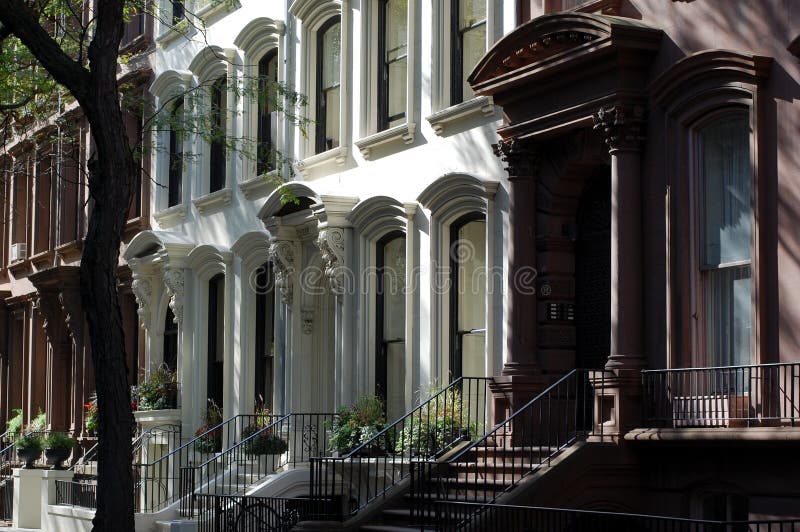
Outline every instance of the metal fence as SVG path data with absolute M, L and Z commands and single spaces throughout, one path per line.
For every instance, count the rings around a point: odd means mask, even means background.
M 94 482 L 83 482 L 55 480 L 56 496 L 56 504 L 95 509 L 97 508 L 97 484 Z
M 227 532 L 231 531 L 244 532 L 280 532 L 289 530 L 300 521 L 333 519 L 339 506 L 335 501 L 321 502 L 306 498 L 252 497 L 225 495 L 199 494 L 196 498 L 198 532 Z
M 720 367 L 647 370 L 642 372 L 643 394 L 643 418 L 646 425 L 656 427 L 714 427 L 795 426 L 800 424 L 800 363 L 781 363 Z

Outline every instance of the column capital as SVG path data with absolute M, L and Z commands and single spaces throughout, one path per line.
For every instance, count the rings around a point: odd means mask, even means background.
M 500 140 L 497 144 L 492 145 L 495 156 L 499 157 L 507 165 L 505 169 L 508 173 L 511 180 L 518 179 L 523 179 L 537 177 L 539 170 L 541 157 L 532 142 L 511 137 L 513 138 Z
M 275 286 L 279 289 L 284 303 L 291 306 L 293 299 L 293 281 L 295 270 L 295 258 L 294 241 L 288 240 L 273 240 L 270 244 L 268 251 L 270 259 L 274 267 Z
M 643 103 L 622 102 L 602 107 L 593 115 L 594 124 L 593 129 L 600 131 L 609 149 L 609 153 L 620 151 L 640 151 L 644 142 L 645 108 Z
M 345 264 L 344 256 L 345 252 L 345 229 L 341 227 L 327 227 L 319 231 L 316 244 L 320 251 L 325 265 L 325 274 L 328 276 L 332 290 L 336 294 L 341 294 L 344 286 Z

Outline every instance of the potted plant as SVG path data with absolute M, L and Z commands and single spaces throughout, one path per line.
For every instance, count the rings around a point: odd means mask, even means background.
M 92 436 L 96 435 L 99 426 L 98 411 L 98 405 L 96 393 L 93 393 L 89 402 L 84 405 L 86 410 L 85 421 L 85 428 L 87 433 Z
M 454 442 L 473 438 L 477 432 L 476 424 L 466 422 L 463 413 L 461 392 L 455 388 L 439 393 L 433 401 L 424 404 L 422 408 L 406 422 L 395 443 L 395 451 L 399 453 L 407 452 L 414 456 L 434 457 L 450 447 Z
M 54 470 L 59 470 L 63 469 L 62 463 L 68 458 L 75 444 L 75 440 L 64 433 L 60 432 L 53 432 L 44 439 L 45 455 L 48 464 L 52 464 Z
M 161 410 L 177 408 L 178 390 L 177 375 L 167 366 L 163 363 L 158 369 L 154 371 L 140 384 L 135 388 L 134 393 L 136 410 L 141 411 Z
M 288 443 L 274 433 L 272 429 L 265 429 L 271 425 L 272 416 L 269 410 L 265 408 L 261 408 L 256 411 L 256 417 L 254 422 L 247 426 L 242 430 L 241 437 L 245 454 L 258 456 L 263 455 L 276 455 L 285 453 L 288 449 Z
M 33 469 L 33 463 L 41 457 L 43 445 L 42 439 L 38 434 L 32 433 L 31 433 L 20 436 L 15 443 L 19 459 L 25 463 L 24 469 Z
M 221 451 L 222 443 L 222 431 L 220 426 L 222 422 L 222 413 L 220 408 L 212 399 L 208 399 L 208 404 L 206 412 L 203 417 L 203 424 L 195 431 L 195 436 L 200 436 L 195 442 L 194 447 L 195 451 L 204 454 L 216 453 Z
M 382 401 L 376 396 L 362 396 L 350 407 L 341 407 L 329 427 L 331 431 L 330 450 L 337 452 L 342 456 L 370 440 L 385 428 L 386 422 Z M 362 454 L 369 455 L 385 455 L 388 449 L 386 439 L 381 438 L 367 449 L 362 450 Z

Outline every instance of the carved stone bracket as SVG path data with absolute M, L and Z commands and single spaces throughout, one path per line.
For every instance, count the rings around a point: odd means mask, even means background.
M 295 269 L 294 242 L 286 240 L 276 240 L 271 243 L 269 249 L 269 256 L 274 267 L 275 283 L 276 287 L 280 290 L 283 302 L 288 305 L 291 305 L 293 298 L 293 280 Z
M 312 309 L 301 309 L 301 318 L 302 330 L 303 334 L 308 335 L 312 334 L 313 330 L 314 310 Z
M 38 297 L 35 306 L 43 318 L 43 327 L 49 342 L 54 348 L 55 353 L 61 354 L 64 350 L 60 349 L 62 342 L 67 341 L 64 334 L 64 323 L 62 319 L 62 308 L 59 301 L 58 290 L 48 290 L 38 289 Z
M 80 288 L 76 285 L 69 285 L 62 287 L 59 293 L 59 301 L 64 312 L 66 325 L 70 335 L 77 346 L 83 346 L 83 337 L 82 339 L 84 321 L 82 311 Z
M 345 263 L 344 265 L 345 240 L 344 229 L 336 227 L 330 227 L 325 229 L 320 230 L 316 243 L 321 253 L 325 266 L 325 273 L 329 278 L 331 287 L 333 292 L 338 294 L 342 292 L 343 287 Z
M 595 130 L 599 130 L 603 135 L 610 152 L 622 150 L 627 151 L 637 151 L 641 149 L 644 139 L 644 131 L 645 109 L 643 105 L 637 104 L 618 104 L 601 108 L 593 116 Z
M 142 328 L 146 330 L 150 328 L 151 306 L 152 287 L 149 280 L 141 278 L 135 278 L 132 283 L 131 287 L 138 305 L 138 314 L 140 318 Z
M 510 179 L 520 179 L 534 177 L 538 175 L 541 159 L 537 151 L 533 149 L 529 142 L 523 141 L 515 138 L 511 138 L 492 145 L 494 154 L 504 162 Z
M 182 270 L 169 268 L 165 271 L 163 275 L 165 285 L 167 289 L 170 299 L 169 304 L 174 316 L 174 322 L 180 325 L 183 319 L 184 293 L 184 275 Z

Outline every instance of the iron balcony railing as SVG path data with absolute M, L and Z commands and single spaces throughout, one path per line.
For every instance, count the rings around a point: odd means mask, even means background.
M 626 531 L 647 532 L 793 532 L 800 531 L 800 519 L 739 521 L 713 521 L 637 514 L 519 506 L 491 505 L 454 502 L 440 502 L 435 505 L 436 531 L 479 531 L 494 530 L 506 532 L 614 532 Z
M 735 427 L 800 425 L 800 362 L 719 367 L 648 370 L 642 371 L 643 399 L 643 420 L 648 427 Z
M 340 506 L 331 501 L 321 503 L 312 499 L 306 498 L 252 497 L 237 495 L 225 495 L 197 494 L 196 499 L 197 532 L 262 531 L 288 531 L 300 521 L 315 520 L 333 520 L 339 516 L 335 513 Z
M 81 482 L 75 481 L 55 480 L 56 496 L 56 504 L 95 509 L 97 508 L 97 483 L 93 481 Z
M 469 502 L 491 503 L 504 493 L 510 490 L 526 477 L 550 462 L 562 450 L 593 432 L 595 396 L 593 387 L 604 388 L 605 371 L 573 370 L 553 383 L 506 419 L 480 438 L 444 461 L 425 460 L 414 464 L 410 493 L 413 513 L 421 524 L 426 524 L 438 501 L 456 499 Z M 597 401 L 610 400 L 599 394 Z M 602 439 L 602 423 L 599 434 Z
M 460 443 L 469 441 L 485 431 L 490 378 L 461 377 L 345 455 L 337 457 L 316 457 L 311 459 L 312 495 L 318 501 L 328 501 L 340 498 L 347 506 L 340 511 L 344 518 L 354 515 L 373 501 L 382 497 L 412 474 L 412 466 L 420 461 L 435 460 Z
M 180 495 L 181 468 L 205 462 L 211 457 L 240 441 L 242 429 L 265 417 L 257 415 L 236 415 L 215 426 L 199 432 L 191 439 L 176 441 L 177 445 L 163 442 L 158 448 L 152 440 L 150 445 L 142 446 L 140 455 L 133 465 L 133 472 L 136 486 L 135 499 L 136 512 L 154 512 L 160 510 L 177 501 Z M 268 415 L 267 419 L 271 420 L 281 417 L 276 415 Z
M 312 456 L 324 456 L 328 448 L 328 437 L 326 429 L 334 419 L 334 413 L 292 413 L 278 418 L 270 423 L 246 426 L 241 433 L 239 441 L 224 451 L 198 463 L 182 466 L 180 488 L 181 499 L 180 510 L 183 516 L 195 515 L 195 499 L 197 494 L 241 494 L 249 487 L 263 480 L 269 475 L 283 468 L 309 462 Z

